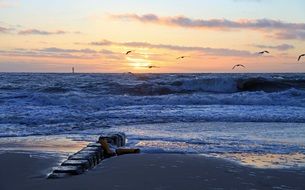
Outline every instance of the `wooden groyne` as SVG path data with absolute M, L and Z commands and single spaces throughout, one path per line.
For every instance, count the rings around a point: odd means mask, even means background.
M 79 175 L 93 168 L 99 164 L 102 160 L 108 157 L 103 147 L 99 141 L 98 141 L 94 143 L 90 143 L 85 147 L 79 151 L 74 154 L 70 156 L 63 162 L 58 166 L 53 169 L 52 173 L 48 175 L 49 180 L 50 179 L 66 177 L 66 176 Z M 106 139 L 108 144 L 109 144 L 114 147 L 120 147 L 125 146 L 126 142 L 126 135 L 123 133 L 114 133 L 116 134 L 112 134 L 105 136 L 100 136 L 99 139 Z

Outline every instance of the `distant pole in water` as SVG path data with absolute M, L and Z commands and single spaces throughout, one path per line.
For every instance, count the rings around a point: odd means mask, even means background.
M 75 72 L 74 67 L 72 67 L 72 74 L 76 73 Z

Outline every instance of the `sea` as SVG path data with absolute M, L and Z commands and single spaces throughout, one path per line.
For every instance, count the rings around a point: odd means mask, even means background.
M 117 132 L 124 132 L 128 139 L 128 146 L 141 148 L 143 153 L 175 153 L 222 157 L 256 166 L 283 167 L 305 167 L 305 74 L 297 73 L 279 74 L 275 73 L 253 74 L 206 73 L 202 74 L 142 74 L 132 73 L 110 74 L 80 74 L 28 73 L 0 73 L 0 143 L 6 140 L 32 138 L 48 139 L 52 137 L 62 137 L 88 142 L 96 140 L 99 135 Z

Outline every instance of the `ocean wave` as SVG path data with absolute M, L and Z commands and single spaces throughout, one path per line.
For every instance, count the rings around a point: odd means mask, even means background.
M 188 79 L 172 80 L 174 81 L 168 80 L 163 81 L 158 80 L 154 80 L 146 81 L 142 83 L 134 85 L 125 85 L 117 84 L 116 87 L 117 92 L 130 95 L 143 96 L 155 96 L 173 94 L 189 94 L 201 92 L 231 93 L 237 91 L 236 81 L 230 79 L 222 78 L 211 78 L 209 79 Z
M 7 101 L 7 105 L 17 104 L 16 106 L 28 105 L 41 106 L 64 106 L 74 108 L 88 107 L 94 109 L 103 109 L 115 106 L 124 106 L 147 105 L 165 105 L 163 106 L 172 105 L 258 105 L 279 106 L 277 105 L 288 106 L 305 107 L 305 91 L 292 88 L 285 91 L 267 93 L 263 91 L 250 91 L 230 93 L 207 93 L 203 92 L 199 93 L 183 94 L 178 94 L 152 95 L 147 96 L 139 95 L 97 95 L 99 94 L 94 95 L 85 93 L 72 92 L 62 93 L 51 93 L 17 94 L 2 96 L 1 95 L 0 100 Z
M 4 92 L 9 91 L 36 93 L 56 94 L 73 92 L 80 93 L 86 93 L 89 95 L 119 95 L 142 96 L 155 96 L 175 94 L 217 93 L 222 93 L 227 94 L 239 92 L 257 92 L 261 91 L 269 93 L 286 91 L 290 89 L 305 90 L 305 75 L 273 74 L 245 74 L 241 75 L 229 74 L 135 74 L 131 75 L 123 74 L 100 74 L 102 75 L 92 74 L 73 75 L 45 74 L 11 75 L 7 74 L 7 76 L 2 76 L 0 83 L 0 90 Z
M 7 74 L 7 76 L 1 76 L 0 86 L 7 84 L 12 84 L 22 87 L 14 90 L 0 90 L 0 124 L 23 124 L 29 126 L 40 126 L 38 131 L 47 124 L 80 123 L 84 122 L 94 126 L 95 122 L 104 121 L 108 125 L 119 124 L 169 122 L 179 121 L 181 122 L 214 121 L 240 122 L 247 121 L 259 122 L 263 121 L 270 122 L 305 122 L 305 92 L 304 88 L 305 75 L 290 74 L 245 74 L 241 75 L 225 74 L 141 74 L 139 80 L 137 75 L 105 74 L 60 75 L 30 74 L 25 75 Z
M 60 86 L 56 86 L 52 87 L 46 87 L 39 89 L 39 92 L 48 93 L 65 93 L 71 90 L 68 90 L 70 89 Z
M 0 85 L 0 91 L 2 90 L 5 91 L 3 90 L 11 91 L 20 89 L 20 86 L 13 84 L 4 84 Z
M 289 79 L 277 78 L 270 79 L 266 78 L 259 77 L 257 78 L 251 78 L 240 80 L 237 81 L 237 86 L 238 90 L 243 91 L 257 91 L 274 92 L 283 91 L 294 88 L 295 89 L 300 89 L 305 90 L 305 80 L 293 79 L 287 80 Z
M 275 92 L 285 91 L 291 89 L 305 90 L 305 80 L 293 79 L 269 78 L 258 77 L 256 78 L 239 78 L 219 77 L 217 78 L 184 78 L 176 80 L 170 80 L 160 81 L 152 80 L 146 81 L 142 83 L 134 85 L 122 85 L 118 83 L 113 85 L 112 87 L 116 88 L 114 93 L 117 92 L 129 95 L 144 96 L 155 96 L 173 94 L 187 94 L 208 92 L 217 93 L 229 93 L 253 91 L 262 91 L 270 93 Z

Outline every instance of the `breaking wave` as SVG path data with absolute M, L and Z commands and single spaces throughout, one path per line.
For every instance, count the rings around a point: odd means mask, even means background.
M 104 126 L 138 124 L 147 123 L 220 121 L 227 122 L 305 122 L 305 74 L 299 74 L 74 74 L 0 74 L 0 126 L 10 126 L 10 131 L 0 127 L 0 136 L 13 136 L 35 134 L 57 134 L 63 132 L 81 131 Z

